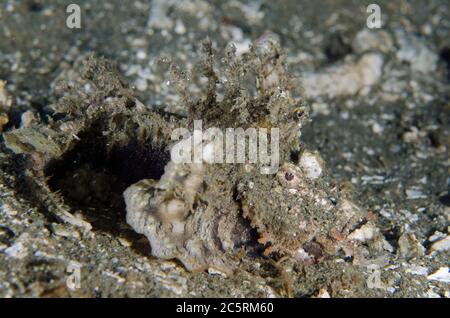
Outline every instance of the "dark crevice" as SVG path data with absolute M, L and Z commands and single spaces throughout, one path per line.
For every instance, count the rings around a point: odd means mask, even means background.
M 36 1 L 30 1 L 28 4 L 28 10 L 31 12 L 41 12 L 43 9 L 43 5 L 40 3 Z
M 80 212 L 92 225 L 94 230 L 106 231 L 115 235 L 123 234 L 127 226 L 125 226 L 126 214 L 123 193 L 126 188 L 137 181 L 148 178 L 159 179 L 164 172 L 164 166 L 170 159 L 168 151 L 160 147 L 154 147 L 150 144 L 140 141 L 136 138 L 131 138 L 125 142 L 112 146 L 113 138 L 103 135 L 104 128 L 100 121 L 87 131 L 78 135 L 80 140 L 76 146 L 61 158 L 46 165 L 45 174 L 49 179 L 48 183 L 51 190 L 60 194 L 73 213 Z
M 235 248 L 238 249 L 244 247 L 247 253 L 250 258 L 258 258 L 263 257 L 263 253 L 267 246 L 258 242 L 260 235 L 256 228 L 251 227 L 251 223 L 247 218 L 242 217 L 241 223 L 243 228 L 246 233 L 245 240 L 235 240 Z M 236 237 L 242 237 L 242 233 L 236 233 Z
M 346 56 L 352 53 L 352 48 L 349 42 L 349 38 L 345 35 L 339 32 L 335 32 L 337 33 L 332 34 L 329 39 L 324 49 L 327 60 L 330 64 L 338 61 L 342 59 Z
M 439 197 L 439 202 L 448 207 L 450 207 L 450 193 L 443 195 Z
M 446 65 L 447 71 L 447 78 L 449 82 L 450 80 L 450 47 L 444 47 L 440 52 L 440 57 Z
M 241 227 L 235 229 L 235 238 L 234 240 L 235 244 L 234 246 L 236 249 L 243 248 L 245 249 L 247 255 L 251 258 L 257 258 L 266 257 L 263 255 L 265 250 L 270 244 L 270 243 L 263 244 L 259 242 L 261 235 L 256 227 L 253 227 L 250 219 L 244 216 L 242 209 L 242 204 L 236 186 L 233 193 L 233 199 L 239 206 L 239 217 L 240 221 L 239 223 Z M 241 234 L 245 232 L 245 235 Z

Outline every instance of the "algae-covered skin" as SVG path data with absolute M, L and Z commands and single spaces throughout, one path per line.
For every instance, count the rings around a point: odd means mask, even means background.
M 252 217 L 243 211 L 239 187 L 240 181 L 248 176 L 251 180 L 260 178 L 260 164 L 213 164 L 203 163 L 181 164 L 171 161 L 166 165 L 164 174 L 158 182 L 142 181 L 128 188 L 125 194 L 128 223 L 140 233 L 144 234 L 149 238 L 154 256 L 166 258 L 178 258 L 190 270 L 214 268 L 230 274 L 240 263 L 236 257 L 240 248 L 252 253 L 256 249 L 261 249 L 257 230 Z M 202 68 L 209 81 L 205 97 L 185 99 L 189 111 L 188 124 L 200 119 L 204 128 L 238 128 L 280 127 L 281 160 L 285 160 L 298 146 L 297 130 L 305 116 L 305 110 L 301 101 L 292 99 L 288 90 L 289 79 L 283 69 L 284 57 L 276 42 L 266 40 L 267 43 L 256 45 L 249 55 L 242 58 L 236 57 L 234 47 L 230 46 L 226 52 L 224 78 L 218 82 L 219 74 L 214 65 L 211 43 L 205 42 Z M 250 73 L 256 83 L 254 91 L 244 89 L 242 83 L 246 72 Z M 217 94 L 221 85 L 223 89 L 223 99 L 219 101 Z M 187 89 L 183 86 L 181 92 L 183 96 L 189 96 Z
M 347 236 L 363 219 L 363 215 L 355 205 L 346 201 L 338 192 L 330 187 L 308 179 L 305 172 L 291 163 L 284 163 L 277 174 L 267 175 L 261 173 L 257 164 L 239 164 L 177 163 L 172 160 L 166 166 L 161 180 L 144 180 L 128 188 L 124 194 L 127 207 L 127 222 L 139 232 L 146 235 L 150 242 L 153 255 L 164 258 L 178 258 L 189 270 L 214 269 L 230 274 L 239 264 L 237 251 L 243 249 L 254 253 L 255 249 L 265 249 L 263 254 L 270 257 L 294 257 L 300 262 L 315 262 L 335 253 L 345 244 L 348 254 L 353 255 L 350 242 L 345 242 Z M 213 64 L 213 53 L 209 43 L 204 43 L 205 59 L 204 71 L 209 83 L 205 98 L 185 100 L 189 108 L 188 123 L 202 119 L 204 127 L 257 127 L 261 125 L 279 127 L 281 136 L 280 147 L 282 162 L 291 157 L 291 153 L 299 149 L 297 130 L 306 116 L 306 112 L 301 101 L 293 99 L 289 90 L 290 80 L 284 69 L 284 57 L 276 40 L 266 36 L 257 42 L 249 54 L 242 58 L 236 58 L 232 45 L 226 52 L 225 77 L 221 82 Z M 244 72 L 254 72 L 256 91 L 242 89 L 242 79 Z M 217 86 L 224 85 L 223 100 L 217 101 Z M 243 120 L 242 114 L 248 114 Z

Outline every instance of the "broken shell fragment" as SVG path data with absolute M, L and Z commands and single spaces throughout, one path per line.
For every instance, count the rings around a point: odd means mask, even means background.
M 316 153 L 313 153 L 308 151 L 304 151 L 300 157 L 299 161 L 299 165 L 301 169 L 305 172 L 306 176 L 312 179 L 316 179 L 320 177 L 322 173 L 323 169 L 323 161 L 320 156 Z

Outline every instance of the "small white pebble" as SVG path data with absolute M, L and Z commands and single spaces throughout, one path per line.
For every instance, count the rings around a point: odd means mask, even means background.
M 309 178 L 313 179 L 317 179 L 322 173 L 322 161 L 320 157 L 316 154 L 306 151 L 301 155 L 301 157 L 299 163 L 299 165 Z
M 348 237 L 350 240 L 354 240 L 362 242 L 365 242 L 369 240 L 373 239 L 374 236 L 376 231 L 375 230 L 374 226 L 370 224 L 365 224 L 360 228 L 352 232 Z
M 446 283 L 450 283 L 450 268 L 446 267 L 442 267 L 432 274 L 426 277 L 430 280 L 438 281 Z
M 28 249 L 26 245 L 22 242 L 19 241 L 8 248 L 4 250 L 5 254 L 12 258 L 18 259 L 22 259 L 26 257 L 28 254 Z
M 450 237 L 448 234 L 446 237 L 433 243 L 429 250 L 432 252 L 441 252 L 446 251 L 450 249 Z
M 141 50 L 139 50 L 138 52 L 137 50 L 136 56 L 139 60 L 143 60 L 147 58 L 147 55 L 145 51 Z

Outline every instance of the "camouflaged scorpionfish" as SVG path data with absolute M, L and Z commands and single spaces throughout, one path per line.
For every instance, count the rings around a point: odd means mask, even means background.
M 238 266 L 242 256 L 249 257 L 292 257 L 301 262 L 318 262 L 343 250 L 346 255 L 353 255 L 358 247 L 358 242 L 373 240 L 380 235 L 369 219 L 365 219 L 365 213 L 348 199 L 345 192 L 322 177 L 323 163 L 318 154 L 302 149 L 298 132 L 307 114 L 301 100 L 294 99 L 289 90 L 293 84 L 285 72 L 284 57 L 276 41 L 270 34 L 259 39 L 251 49 L 250 54 L 237 58 L 231 45 L 226 52 L 223 75 L 213 68 L 211 47 L 205 44 L 206 56 L 204 64 L 204 73 L 209 80 L 208 92 L 205 97 L 194 101 L 185 99 L 189 110 L 188 126 L 195 120 L 203 120 L 204 127 L 241 127 L 245 128 L 276 127 L 280 128 L 280 148 L 281 166 L 276 174 L 260 174 L 259 164 L 211 164 L 204 157 L 202 163 L 177 163 L 172 160 L 166 165 L 164 175 L 158 180 L 146 179 L 133 184 L 124 193 L 127 209 L 127 221 L 136 231 L 145 235 L 150 241 L 153 255 L 165 259 L 177 258 L 190 270 L 216 269 L 228 272 Z M 242 88 L 250 75 L 257 84 L 254 90 Z M 195 145 L 203 154 L 210 145 L 207 140 L 203 145 Z M 298 161 L 289 160 L 293 151 L 299 152 Z M 178 79 L 184 78 L 176 67 L 173 72 Z M 224 92 L 219 99 L 217 86 L 222 87 Z M 185 86 L 179 90 L 186 97 Z
M 131 90 L 126 87 L 106 61 L 87 59 L 79 84 L 74 80 L 72 84 L 79 88 L 66 90 L 60 101 L 52 107 L 61 119 L 27 125 L 4 134 L 5 144 L 16 153 L 29 154 L 28 174 L 34 180 L 33 191 L 41 193 L 56 218 L 89 229 L 91 224 L 74 217 L 73 212 L 82 211 L 90 216 L 93 228 L 121 231 L 126 208 L 126 221 L 135 231 L 148 237 L 153 256 L 165 259 L 179 259 L 188 270 L 214 269 L 229 273 L 247 260 L 289 257 L 301 263 L 319 262 L 341 251 L 352 256 L 361 254 L 360 242 L 375 242 L 378 247 L 384 243 L 379 233 L 365 213 L 349 200 L 345 190 L 329 181 L 325 175 L 323 163 L 318 154 L 304 149 L 300 142 L 300 129 L 308 114 L 302 100 L 293 98 L 291 91 L 296 87 L 285 71 L 285 56 L 272 34 L 266 34 L 255 43 L 249 52 L 237 58 L 233 45 L 228 47 L 219 69 L 214 67 L 213 51 L 210 43 L 203 43 L 204 57 L 197 71 L 207 79 L 206 93 L 196 98 L 190 91 L 187 76 L 175 66 L 171 66 L 172 82 L 181 96 L 186 115 L 175 115 L 149 109 L 135 99 Z M 262 174 L 262 162 L 233 163 L 210 163 L 211 139 L 192 146 L 204 155 L 202 161 L 194 163 L 180 163 L 168 159 L 168 148 L 176 143 L 172 138 L 173 130 L 182 127 L 192 130 L 196 120 L 202 120 L 204 130 L 210 128 L 279 129 L 279 167 L 275 174 Z

